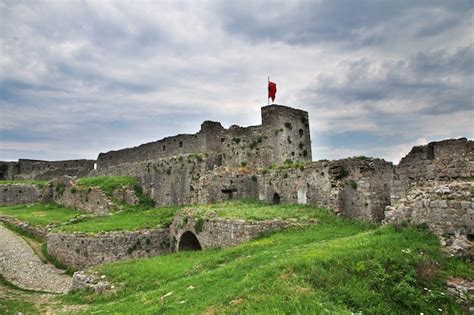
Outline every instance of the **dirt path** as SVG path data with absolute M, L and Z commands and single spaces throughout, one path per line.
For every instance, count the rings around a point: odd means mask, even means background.
M 4 278 L 19 287 L 24 289 L 54 293 L 64 293 L 69 291 L 72 285 L 72 279 L 59 270 L 48 264 L 44 264 L 27 243 L 20 237 L 0 224 L 0 272 Z

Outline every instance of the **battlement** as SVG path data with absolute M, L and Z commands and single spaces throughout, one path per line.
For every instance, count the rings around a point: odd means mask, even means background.
M 262 120 L 262 125 L 256 126 L 242 127 L 234 125 L 226 129 L 219 122 L 209 121 L 202 122 L 200 131 L 195 134 L 181 134 L 138 146 L 99 154 L 97 161 L 98 170 L 125 163 L 131 163 L 147 161 L 155 161 L 159 159 L 179 155 L 197 153 L 216 153 L 221 155 L 222 166 L 236 166 L 245 165 L 255 167 L 264 167 L 274 163 L 280 164 L 287 160 L 300 161 L 311 161 L 311 145 L 308 112 L 280 105 L 263 106 L 261 110 Z

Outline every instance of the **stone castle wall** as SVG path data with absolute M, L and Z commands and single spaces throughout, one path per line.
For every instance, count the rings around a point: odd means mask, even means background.
M 75 160 L 53 161 L 32 160 L 24 159 L 19 159 L 18 162 L 0 162 L 0 180 L 16 180 L 20 179 L 33 180 L 49 180 L 59 176 L 65 175 L 82 177 L 85 176 L 94 169 L 95 160 Z
M 405 194 L 403 199 L 400 203 L 387 207 L 386 215 L 384 222 L 399 224 L 406 222 L 417 225 L 426 224 L 432 232 L 439 236 L 443 244 L 448 247 L 448 250 L 454 253 L 465 252 L 471 250 L 470 256 L 474 258 L 474 253 L 472 244 L 468 239 L 468 235 L 474 235 L 474 206 L 472 192 L 474 188 L 474 183 L 458 180 L 447 181 L 431 180 L 426 180 L 412 186 Z
M 395 169 L 395 173 L 391 183 L 391 206 L 387 207 L 385 223 L 397 223 L 408 222 L 414 224 L 426 224 L 441 240 L 443 244 L 447 246 L 448 250 L 455 253 L 472 251 L 472 242 L 468 240 L 474 235 L 474 226 L 473 193 L 474 185 L 471 180 L 474 175 L 474 141 L 461 138 L 428 143 L 428 145 L 414 147 Z M 474 257 L 474 253 L 471 252 L 470 256 Z
M 403 158 L 395 169 L 395 175 L 391 184 L 392 204 L 396 204 L 402 198 L 404 193 L 409 189 L 411 185 L 419 181 L 428 180 L 449 180 L 474 176 L 474 141 L 464 138 L 453 139 L 436 142 L 432 142 L 427 145 L 413 147 L 411 151 Z
M 392 164 L 380 159 L 351 158 L 337 161 L 328 161 L 307 163 L 303 168 L 293 168 L 267 171 L 259 174 L 258 179 L 259 199 L 273 203 L 306 204 L 329 208 L 347 217 L 376 221 L 383 220 L 385 207 L 390 204 L 390 190 L 389 185 L 392 174 Z
M 158 229 L 153 229 L 137 231 L 109 232 L 92 235 L 84 233 L 49 233 L 47 236 L 47 247 L 48 253 L 64 264 L 75 269 L 80 269 L 103 263 L 135 258 L 155 256 L 170 252 L 170 234 L 169 229 L 156 228 Z
M 25 184 L 9 184 L 5 185 L 0 184 L 0 206 L 14 205 L 21 204 L 28 204 L 38 202 L 47 202 L 51 200 L 46 188 L 35 185 Z
M 207 121 L 202 124 L 199 132 L 192 135 L 178 135 L 135 147 L 99 154 L 97 161 L 98 171 L 122 164 L 154 161 L 175 156 L 197 153 L 218 154 L 221 160 L 220 165 L 231 167 L 245 165 L 255 167 L 264 167 L 274 163 L 281 163 L 288 159 L 296 161 L 311 161 L 311 146 L 309 125 L 307 112 L 278 105 L 271 105 L 262 108 L 262 125 L 246 127 L 232 126 L 228 129 L 223 128 L 221 124 L 217 122 Z

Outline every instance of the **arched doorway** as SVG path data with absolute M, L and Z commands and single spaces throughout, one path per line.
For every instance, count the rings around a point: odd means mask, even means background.
M 199 241 L 194 233 L 190 231 L 185 231 L 187 232 L 183 233 L 180 239 L 178 247 L 178 251 L 192 251 L 201 250 L 202 248 L 199 242 Z
M 272 199 L 272 204 L 276 205 L 280 204 L 280 197 L 278 193 L 274 193 Z

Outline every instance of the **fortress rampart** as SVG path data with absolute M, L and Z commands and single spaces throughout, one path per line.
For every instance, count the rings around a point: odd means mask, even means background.
M 221 166 L 236 166 L 245 165 L 255 167 L 264 167 L 274 163 L 282 163 L 288 159 L 295 161 L 311 161 L 311 146 L 308 113 L 304 111 L 278 105 L 270 105 L 262 108 L 262 125 L 246 127 L 232 126 L 226 130 L 219 122 L 206 121 L 202 124 L 199 132 L 193 135 L 185 134 L 169 137 L 153 142 L 130 148 L 99 154 L 96 167 L 100 170 L 125 163 L 132 163 L 148 161 L 154 161 L 175 156 L 196 153 L 218 154 L 220 160 L 216 165 Z
M 6 162 L 0 161 L 0 180 L 13 180 L 17 179 L 38 180 L 49 180 L 59 176 L 66 175 L 82 177 L 85 176 L 94 169 L 95 160 L 87 160 L 83 159 L 77 160 L 48 161 L 24 159 L 19 159 L 19 162 Z

